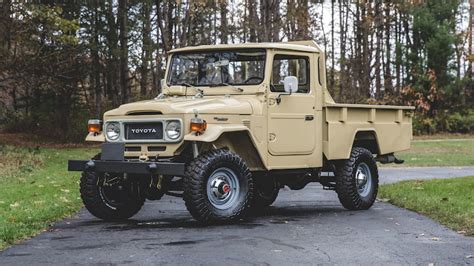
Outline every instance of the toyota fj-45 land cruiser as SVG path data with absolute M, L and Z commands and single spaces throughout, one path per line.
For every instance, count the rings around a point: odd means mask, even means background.
M 162 82 L 163 92 L 155 99 L 126 104 L 105 113 L 102 120 L 89 120 L 87 141 L 103 142 L 102 152 L 90 160 L 71 160 L 68 166 L 70 171 L 83 171 L 80 184 L 80 191 L 85 207 L 96 217 L 107 220 L 127 219 L 139 211 L 145 200 L 159 200 L 164 194 L 182 197 L 188 210 L 195 219 L 207 223 L 236 220 L 244 215 L 249 209 L 265 207 L 273 203 L 282 187 L 287 186 L 291 189 L 301 189 L 311 182 L 319 182 L 327 189 L 335 190 L 343 206 L 351 210 L 363 210 L 371 207 L 377 195 L 379 178 L 376 161 L 383 163 L 402 163 L 393 153 L 409 149 L 412 136 L 412 107 L 359 105 L 335 103 L 326 88 L 325 55 L 314 41 L 297 42 L 201 46 L 173 50 L 169 53 L 166 77 Z M 321 175 L 321 171 L 334 173 Z

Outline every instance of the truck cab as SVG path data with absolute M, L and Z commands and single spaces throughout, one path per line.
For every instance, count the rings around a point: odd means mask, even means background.
M 145 200 L 158 200 L 165 194 L 182 197 L 193 218 L 206 223 L 220 222 L 239 219 L 249 210 L 269 206 L 276 198 L 281 187 L 301 189 L 311 182 L 320 182 L 325 188 L 336 190 L 344 207 L 358 210 L 369 208 L 375 200 L 378 184 L 377 161 L 384 163 L 401 163 L 393 153 L 410 148 L 412 107 L 359 105 L 335 103 L 326 87 L 325 54 L 313 40 L 299 42 L 198 46 L 170 50 L 165 78 L 162 82 L 162 93 L 153 99 L 126 104 L 105 113 L 103 119 L 90 120 L 87 141 L 102 142 L 102 153 L 89 160 L 69 160 L 69 170 L 83 172 L 81 180 L 81 194 L 86 208 L 97 217 L 104 219 L 126 219 L 137 213 Z M 332 173 L 322 176 L 321 172 Z

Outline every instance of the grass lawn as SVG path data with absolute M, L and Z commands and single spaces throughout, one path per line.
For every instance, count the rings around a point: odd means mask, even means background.
M 82 205 L 78 191 L 79 173 L 67 172 L 66 162 L 68 159 L 89 158 L 98 152 L 95 148 L 54 149 L 48 148 L 20 148 L 13 146 L 0 145 L 0 249 L 12 244 L 19 240 L 32 236 L 47 228 L 49 224 L 73 213 L 80 209 Z
M 399 166 L 403 167 L 422 166 L 474 166 L 474 139 L 460 139 L 452 140 L 446 139 L 448 140 L 416 140 L 412 142 L 412 146 L 410 150 L 404 152 L 396 153 L 397 157 L 405 160 L 405 163 L 400 165 L 389 164 L 383 166 Z
M 378 197 L 386 199 L 391 203 L 398 206 L 412 210 L 430 217 L 452 229 L 467 235 L 474 236 L 474 176 L 460 178 L 436 180 L 416 181 L 406 181 L 398 183 L 381 186 Z

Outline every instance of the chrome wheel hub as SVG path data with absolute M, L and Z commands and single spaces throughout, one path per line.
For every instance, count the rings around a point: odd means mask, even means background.
M 215 197 L 219 199 L 224 199 L 229 195 L 231 190 L 230 185 L 226 182 L 225 177 L 218 177 L 213 180 L 211 184 L 211 189 L 214 196 Z
M 358 190 L 359 195 L 364 197 L 368 195 L 369 195 L 372 185 L 372 178 L 369 166 L 365 163 L 360 163 L 357 168 L 355 176 L 356 185 Z
M 228 168 L 223 167 L 215 170 L 210 176 L 207 183 L 207 194 L 209 201 L 211 205 L 218 209 L 227 209 L 233 206 L 238 200 L 238 196 L 240 191 L 240 187 L 237 176 L 234 171 Z

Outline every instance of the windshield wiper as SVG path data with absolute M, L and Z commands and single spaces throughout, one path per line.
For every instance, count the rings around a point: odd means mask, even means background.
M 223 85 L 226 86 L 230 87 L 240 92 L 242 92 L 245 90 L 241 89 L 243 88 L 237 87 L 228 83 L 220 83 L 216 84 L 213 84 L 212 87 L 223 86 Z
M 204 92 L 203 90 L 192 85 L 188 83 L 183 83 L 179 84 L 186 87 L 186 88 L 190 87 L 198 91 L 198 92 L 199 93 L 194 96 L 200 97 L 204 96 Z M 187 89 L 185 92 L 186 96 L 187 94 Z

